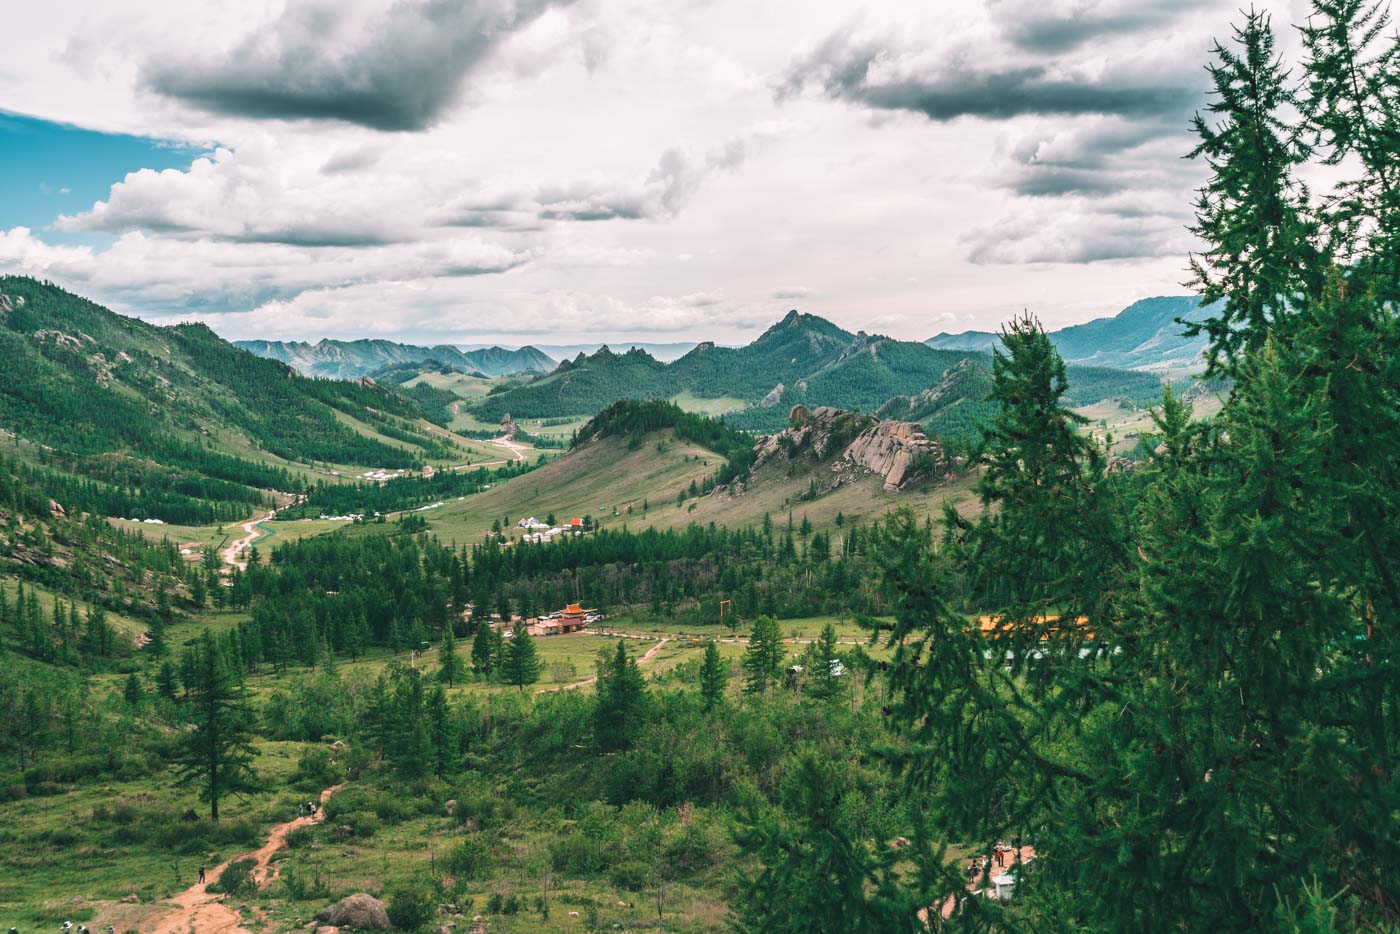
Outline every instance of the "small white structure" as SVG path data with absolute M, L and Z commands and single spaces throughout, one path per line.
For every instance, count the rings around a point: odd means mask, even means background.
M 1011 900 L 1015 883 L 1015 879 L 1012 875 L 1003 873 L 992 878 L 991 881 L 995 887 L 993 898 L 1002 901 Z

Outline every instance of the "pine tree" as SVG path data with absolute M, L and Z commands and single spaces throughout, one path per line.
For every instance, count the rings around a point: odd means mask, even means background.
M 839 656 L 837 635 L 834 625 L 826 623 L 818 640 L 811 645 L 807 658 L 807 671 L 804 689 L 807 695 L 819 700 L 829 700 L 839 695 L 843 688 L 844 665 Z
M 495 634 L 489 624 L 484 619 L 479 621 L 473 640 L 471 654 L 473 670 L 478 677 L 490 678 L 495 671 L 496 642 Z
M 1205 251 L 1190 261 L 1195 283 L 1205 301 L 1224 300 L 1222 312 L 1186 329 L 1189 334 L 1204 332 L 1210 337 L 1209 360 L 1211 371 L 1229 375 L 1239 351 L 1260 347 L 1272 321 L 1285 314 L 1297 295 L 1317 286 L 1322 266 L 1311 239 L 1317 231 L 1293 174 L 1308 152 L 1299 127 L 1288 118 L 1297 102 L 1275 48 L 1269 15 L 1251 10 L 1235 33 L 1235 47 L 1216 42 L 1209 70 L 1216 94 L 1206 110 L 1211 119 L 1197 114 L 1193 125 L 1201 141 L 1191 155 L 1204 157 L 1213 174 L 1197 201 L 1194 233 L 1207 244 Z
M 370 633 L 368 623 L 363 612 L 357 612 L 350 620 L 346 634 L 345 648 L 352 660 L 356 660 L 362 656 L 370 641 Z
M 209 803 L 211 820 L 219 820 L 219 801 L 228 795 L 256 790 L 258 783 L 252 764 L 256 753 L 251 743 L 254 717 L 242 687 L 233 677 L 227 660 L 211 634 L 207 630 L 190 653 L 193 660 L 185 687 L 191 700 L 184 708 L 194 728 L 183 734 L 173 757 L 179 782 L 198 785 L 201 799 Z
M 169 650 L 166 638 L 166 625 L 163 617 L 158 614 L 150 619 L 147 626 L 147 632 L 148 640 L 145 646 L 145 651 L 156 657 L 161 658 L 169 654 Z
M 619 639 L 615 653 L 600 664 L 594 720 L 595 739 L 601 750 L 608 751 L 628 749 L 642 727 L 650 707 L 650 696 L 643 676 L 634 658 L 628 655 L 624 640 Z
M 144 699 L 144 692 L 139 677 L 135 672 L 131 672 L 125 683 L 123 693 L 124 700 L 128 707 L 134 710 L 140 707 Z
M 394 688 L 384 726 L 384 745 L 388 756 L 399 773 L 408 778 L 420 778 L 431 773 L 435 762 L 431 731 L 425 715 L 425 690 L 421 675 L 415 668 L 397 668 L 394 672 Z
M 1334 254 L 1352 270 L 1352 275 L 1374 285 L 1376 302 L 1394 302 L 1400 295 L 1400 149 L 1394 142 L 1400 138 L 1400 109 L 1395 106 L 1400 93 L 1400 38 L 1395 34 L 1386 5 L 1370 0 L 1314 0 L 1310 14 L 1300 28 L 1307 55 L 1305 62 L 1306 86 L 1303 104 L 1314 139 L 1312 143 L 1325 165 L 1360 167 L 1346 174 L 1322 206 Z
M 729 678 L 729 671 L 722 659 L 716 642 L 712 639 L 707 642 L 704 656 L 700 670 L 700 687 L 704 712 L 711 712 L 724 703 L 725 694 Z
M 436 677 L 450 687 L 465 679 L 466 673 L 465 666 L 461 658 L 457 655 L 454 628 L 450 622 L 443 626 L 438 655 L 439 667 Z M 475 646 L 472 654 L 475 661 Z
M 809 753 L 791 771 L 780 789 L 781 808 L 758 809 L 752 805 L 737 835 L 741 848 L 756 859 L 761 868 L 756 875 L 741 877 L 735 908 L 737 931 L 769 934 L 814 934 L 830 931 L 870 934 L 928 931 L 918 912 L 929 904 L 897 890 L 894 877 L 864 842 L 844 803 L 853 790 L 851 779 L 840 766 L 822 761 Z
M 742 666 L 746 674 L 746 692 L 763 694 L 776 679 L 780 677 L 785 654 L 780 630 L 777 622 L 772 616 L 764 615 L 757 618 L 749 638 L 749 643 L 742 660 Z
M 427 714 L 429 735 L 434 755 L 434 774 L 441 777 L 451 773 L 456 768 L 457 736 L 456 722 L 449 706 L 444 688 L 439 684 L 434 686 L 427 699 Z
M 538 681 L 541 669 L 541 665 L 533 639 L 523 621 L 517 627 L 505 650 L 505 659 L 502 669 L 502 676 L 505 683 L 517 686 L 522 692 L 524 687 Z
M 158 668 L 155 680 L 159 696 L 169 701 L 175 701 L 178 693 L 178 678 L 175 666 L 169 659 L 165 659 Z

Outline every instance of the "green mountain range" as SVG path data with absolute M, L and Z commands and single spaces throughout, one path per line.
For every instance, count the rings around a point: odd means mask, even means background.
M 1134 303 L 1115 315 L 1053 331 L 1049 336 L 1067 363 L 1140 370 L 1194 372 L 1203 369 L 1204 362 L 1201 355 L 1206 343 L 1204 336 L 1186 337 L 1177 319 L 1196 322 L 1213 313 L 1211 306 L 1203 306 L 1195 296 L 1149 297 Z M 985 331 L 966 331 L 955 334 L 940 334 L 925 341 L 931 348 L 985 352 L 1000 346 L 999 334 Z
M 323 339 L 318 342 L 253 340 L 235 342 L 235 345 L 256 355 L 286 363 L 304 375 L 338 379 L 354 379 L 388 367 L 403 364 L 442 364 L 462 373 L 477 373 L 489 377 L 509 376 L 524 373 L 547 373 L 555 367 L 555 361 L 535 348 L 528 346 L 513 350 L 496 346 L 465 351 L 451 345 L 421 346 L 379 339 L 364 339 L 349 341 Z
M 760 432 L 784 428 L 789 410 L 795 404 L 873 411 L 897 397 L 912 397 L 936 386 L 947 371 L 970 358 L 987 367 L 991 360 L 985 352 L 941 349 L 863 332 L 853 334 L 820 317 L 792 311 L 749 345 L 733 348 L 704 343 L 671 364 L 662 363 L 638 348 L 619 355 L 605 348 L 590 356 L 580 355 L 546 376 L 489 394 L 475 409 L 478 418 L 494 421 L 509 412 L 513 417 L 538 418 L 592 415 L 620 399 L 668 399 L 684 394 L 703 399 L 736 398 L 746 407 L 725 417 L 731 425 Z M 1137 403 L 1153 401 L 1160 393 L 1160 380 L 1150 373 L 1101 368 L 1074 367 L 1070 377 L 1081 397 L 1092 396 L 1087 402 L 1117 395 Z
M 287 468 L 312 462 L 392 468 L 413 467 L 429 456 L 450 456 L 448 443 L 421 422 L 414 402 L 376 383 L 307 379 L 283 364 L 237 349 L 200 323 L 161 327 L 117 314 L 48 283 L 24 277 L 0 276 L 0 441 L 34 466 L 33 482 L 62 497 L 62 502 L 105 514 L 194 522 L 246 516 L 268 488 L 291 490 L 300 483 Z

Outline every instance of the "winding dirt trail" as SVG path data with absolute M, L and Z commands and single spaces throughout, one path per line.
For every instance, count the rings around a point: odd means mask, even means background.
M 271 857 L 286 844 L 286 837 L 291 831 L 317 823 L 325 817 L 323 807 L 315 817 L 302 817 L 271 827 L 266 843 L 259 849 L 237 855 L 209 870 L 204 883 L 197 883 L 171 899 L 172 909 L 167 913 L 157 916 L 152 924 L 142 925 L 141 934 L 254 934 L 243 926 L 238 912 L 224 903 L 225 895 L 207 892 L 207 887 L 217 882 L 226 868 L 235 861 L 249 859 L 256 861 L 251 876 L 260 887 L 277 875 L 274 870 L 269 877 Z M 338 784 L 322 791 L 319 799 L 322 805 L 344 785 Z
M 596 683 L 598 677 L 594 676 L 577 682 L 536 689 L 535 694 L 551 693 L 564 690 L 575 690 Z M 662 639 L 636 660 L 639 668 L 652 659 L 670 639 Z
M 277 510 L 273 509 L 257 517 L 241 525 L 246 534 L 243 538 L 237 540 L 227 546 L 221 554 L 222 559 L 227 566 L 244 571 L 248 568 L 246 559 L 240 558 L 241 553 L 264 533 L 258 527 L 258 523 L 276 516 Z
M 507 448 L 512 452 L 513 456 L 510 460 L 517 460 L 522 461 L 526 460 L 527 456 L 526 448 L 517 444 L 505 436 L 491 440 L 493 444 Z

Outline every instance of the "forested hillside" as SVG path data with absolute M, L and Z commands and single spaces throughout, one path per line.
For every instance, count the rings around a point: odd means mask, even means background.
M 1400 929 L 1400 205 L 1400 42 L 1377 5 L 1311 0 L 1288 59 L 1267 15 L 1250 11 L 1211 57 L 1211 103 L 1195 123 L 1207 179 L 1194 205 L 1200 249 L 1191 259 L 1207 372 L 1183 393 L 1151 373 L 1072 365 L 1032 315 L 1006 322 L 997 353 L 962 351 L 927 375 L 933 352 L 792 316 L 738 352 L 707 347 L 678 371 L 641 353 L 593 355 L 491 399 L 566 406 L 570 385 L 598 407 L 561 458 L 527 462 L 517 442 L 491 444 L 492 461 L 348 485 L 332 475 L 226 549 L 217 517 L 304 476 L 297 459 L 426 451 L 411 402 L 378 386 L 315 381 L 226 345 L 201 326 L 158 328 L 119 317 L 31 279 L 1 278 L 0 485 L 0 929 L 283 934 L 348 929 L 486 933 L 917 934 L 932 932 L 1393 934 Z M 675 375 L 759 367 L 744 392 L 802 369 L 794 392 L 861 394 L 856 372 L 874 373 L 884 413 L 978 439 L 957 451 L 868 414 L 798 410 L 752 461 L 753 436 L 654 395 L 691 387 Z M 1079 407 L 1086 398 L 1141 398 L 1150 386 L 1157 397 L 1126 458 Z M 159 508 L 210 522 L 187 547 L 115 529 L 102 510 Z M 885 489 L 880 469 L 937 466 Z M 1230 387 L 1195 419 L 1185 398 Z M 319 517 L 366 504 L 399 515 Z M 648 392 L 605 402 L 625 382 Z
M 480 418 L 494 422 L 507 413 L 517 417 L 546 418 L 573 415 L 590 416 L 616 401 L 625 398 L 644 399 L 665 398 L 677 391 L 668 367 L 640 349 L 633 349 L 619 355 L 605 346 L 590 356 L 580 355 L 574 359 L 564 361 L 550 374 L 520 386 L 491 393 L 474 408 Z
M 687 395 L 699 399 L 731 397 L 749 404 L 725 417 L 731 425 L 751 431 L 772 432 L 785 426 L 789 409 L 796 403 L 872 412 L 896 397 L 915 395 L 937 384 L 945 372 L 963 360 L 976 359 L 990 367 L 990 355 L 964 350 L 938 350 L 922 344 L 861 333 L 853 335 L 816 316 L 792 312 L 750 344 L 733 349 L 704 342 L 668 366 L 637 350 L 618 356 L 607 349 L 563 363 L 554 373 L 517 387 L 496 389 L 474 408 L 480 419 L 495 420 L 508 412 L 516 417 L 587 416 L 620 399 L 655 400 Z M 1097 367 L 1072 369 L 1073 396 L 1078 405 L 1116 397 L 1135 405 L 1145 405 L 1159 397 L 1160 381 L 1151 374 Z
M 401 468 L 453 454 L 449 443 L 418 428 L 418 411 L 407 398 L 372 384 L 304 379 L 281 364 L 240 351 L 200 324 L 157 327 L 115 314 L 51 285 L 18 276 L 0 278 L 0 398 L 0 428 L 21 444 L 15 452 L 39 463 L 28 477 L 74 507 L 139 518 L 153 517 L 182 522 L 209 522 L 246 515 L 267 489 L 294 490 L 301 484 L 286 465 L 315 462 Z

